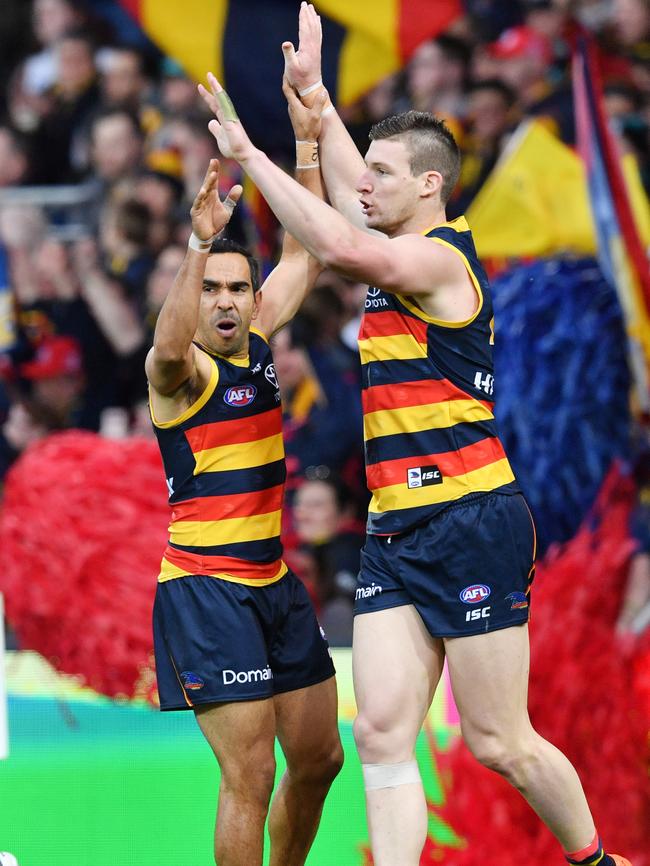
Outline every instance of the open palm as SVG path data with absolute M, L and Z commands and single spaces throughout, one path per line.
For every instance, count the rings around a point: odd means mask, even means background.
M 219 197 L 218 185 L 219 177 L 219 163 L 218 159 L 212 159 L 202 185 L 195 199 L 190 212 L 193 232 L 199 239 L 208 239 L 219 233 L 227 224 L 242 193 L 242 188 L 239 184 L 234 186 L 223 201 Z
M 321 77 L 321 54 L 322 32 L 321 21 L 312 4 L 302 2 L 299 14 L 299 45 L 297 53 L 291 41 L 283 43 L 282 48 L 285 60 L 285 75 L 293 87 L 298 90 L 302 90 L 318 82 Z

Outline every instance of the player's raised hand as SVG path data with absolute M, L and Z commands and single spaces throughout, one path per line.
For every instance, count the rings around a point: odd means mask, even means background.
M 237 203 L 243 191 L 241 185 L 235 185 L 229 192 L 225 199 L 221 201 L 218 190 L 219 172 L 219 162 L 216 158 L 211 160 L 202 185 L 194 201 L 190 212 L 193 232 L 201 240 L 207 240 L 222 231 L 230 219 Z
M 297 93 L 285 76 L 282 83 L 282 90 L 287 100 L 289 113 L 296 141 L 317 141 L 320 134 L 321 124 L 321 113 L 329 99 L 327 90 L 322 87 L 317 95 L 312 106 L 308 108 L 302 103 Z
M 282 46 L 285 62 L 285 75 L 293 87 L 300 92 L 319 82 L 321 78 L 321 56 L 322 30 L 320 17 L 311 3 L 302 2 L 299 14 L 299 45 L 297 53 L 292 42 L 284 42 Z
M 217 118 L 209 122 L 208 127 L 217 141 L 221 154 L 228 158 L 232 158 L 241 162 L 253 153 L 255 149 L 237 115 L 234 107 L 226 92 L 213 74 L 208 72 L 207 78 L 210 86 L 210 91 L 200 83 L 198 87 L 199 93 Z

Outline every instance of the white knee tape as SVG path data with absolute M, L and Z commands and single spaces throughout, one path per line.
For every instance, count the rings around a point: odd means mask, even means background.
M 392 764 L 362 764 L 365 789 L 370 790 L 393 787 L 414 783 L 420 783 L 421 779 L 418 765 L 416 761 L 411 761 Z

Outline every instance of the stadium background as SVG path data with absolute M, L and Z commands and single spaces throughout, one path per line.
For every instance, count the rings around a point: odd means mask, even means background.
M 188 209 L 214 147 L 191 78 L 211 68 L 222 76 L 253 139 L 290 170 L 292 141 L 280 84 L 282 39 L 297 37 L 294 0 L 86 0 L 5 0 L 0 16 L 0 444 L 0 587 L 6 607 L 9 756 L 0 762 L 0 848 L 14 852 L 22 866 L 209 861 L 218 773 L 191 717 L 156 712 L 148 614 L 166 526 L 164 482 L 147 417 L 142 364 L 161 303 L 179 264 L 189 231 Z M 520 0 L 435 0 L 322 1 L 325 81 L 361 149 L 372 121 L 412 106 L 444 116 L 460 141 L 465 167 L 448 215 L 466 212 L 493 280 L 496 321 L 497 412 L 502 438 L 536 516 L 542 555 L 534 599 L 531 714 L 537 727 L 567 752 L 580 770 L 603 837 L 642 866 L 650 863 L 650 796 L 647 735 L 650 723 L 650 456 L 648 371 L 650 354 L 649 208 L 650 10 L 645 0 Z M 306 583 L 336 650 L 346 767 L 333 789 L 309 864 L 368 864 L 360 771 L 350 733 L 354 707 L 350 677 L 351 597 L 366 504 L 361 464 L 356 331 L 366 289 L 326 272 L 292 326 L 277 337 L 274 353 L 281 383 L 290 483 L 284 538 L 288 560 Z M 445 685 L 418 744 L 430 811 L 430 834 L 421 863 L 510 865 L 526 859 L 560 863 L 558 847 L 514 794 L 471 761 L 459 741 L 454 707 Z M 253 248 L 268 272 L 278 252 L 279 227 L 248 183 L 230 233 Z M 238 180 L 237 167 L 224 163 L 227 179 Z

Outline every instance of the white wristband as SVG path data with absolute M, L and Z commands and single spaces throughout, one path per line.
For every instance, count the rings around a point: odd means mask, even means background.
M 213 235 L 210 239 L 205 240 L 198 238 L 192 231 L 188 243 L 188 247 L 198 252 L 208 254 L 213 242 L 216 239 L 217 235 Z
M 299 97 L 303 97 L 313 92 L 319 88 L 323 85 L 322 79 L 320 79 L 313 84 L 302 90 L 298 90 Z

